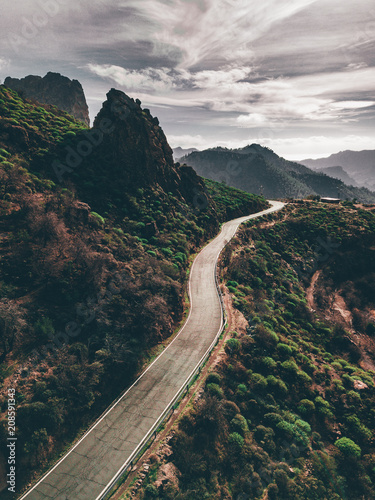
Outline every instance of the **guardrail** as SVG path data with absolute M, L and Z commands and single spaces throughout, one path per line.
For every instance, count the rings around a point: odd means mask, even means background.
M 163 412 L 157 421 L 152 427 L 116 475 L 103 491 L 99 495 L 95 500 L 108 500 L 114 492 L 114 488 L 122 482 L 129 470 L 146 450 L 155 434 L 161 425 L 170 418 L 169 412 L 174 411 L 175 406 L 183 395 L 187 393 L 190 387 L 195 381 L 196 376 L 200 373 L 201 369 L 206 362 L 214 348 L 217 344 L 221 335 L 225 329 L 227 321 L 223 298 L 221 293 L 217 271 L 220 252 L 216 260 L 214 271 L 215 282 L 218 296 L 220 303 L 222 315 L 221 325 L 219 330 L 210 346 L 199 362 L 184 383 L 181 388 Z

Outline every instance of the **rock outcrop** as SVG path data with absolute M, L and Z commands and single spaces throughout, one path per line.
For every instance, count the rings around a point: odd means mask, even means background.
M 84 123 L 88 126 L 90 125 L 89 113 L 84 91 L 79 81 L 70 79 L 58 73 L 49 72 L 45 77 L 30 75 L 20 79 L 7 77 L 4 82 L 5 86 L 18 92 L 22 97 L 35 100 L 43 104 L 48 104 L 53 105 L 75 117 L 78 120 Z
M 95 120 L 91 133 L 95 135 L 101 134 L 100 144 L 95 148 L 95 158 L 87 158 L 90 165 L 100 159 L 102 171 L 105 167 L 105 175 L 102 180 L 103 186 L 111 180 L 128 193 L 135 189 L 160 186 L 163 191 L 180 195 L 187 201 L 192 202 L 197 191 L 202 192 L 204 188 L 202 181 L 192 169 L 187 167 L 182 167 L 174 163 L 173 154 L 157 118 L 153 117 L 148 109 L 142 109 L 140 100 L 134 100 L 121 91 L 111 89 L 108 93 L 102 108 Z

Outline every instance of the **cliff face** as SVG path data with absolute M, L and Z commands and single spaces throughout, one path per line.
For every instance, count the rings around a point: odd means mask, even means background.
M 111 88 L 107 95 L 107 99 L 98 115 L 95 119 L 93 129 L 101 129 L 103 123 L 109 123 L 111 127 L 111 132 L 104 135 L 102 144 L 100 149 L 104 149 L 111 159 L 114 168 L 118 167 L 126 178 L 129 185 L 140 186 L 150 185 L 161 182 L 164 187 L 172 188 L 177 185 L 178 179 L 174 168 L 173 153 L 160 126 L 157 118 L 153 118 L 148 109 L 142 110 L 139 100 L 135 101 L 122 92 Z
M 33 99 L 41 103 L 53 105 L 75 117 L 78 120 L 89 126 L 90 122 L 88 108 L 82 85 L 76 80 L 72 80 L 57 73 L 48 72 L 45 77 L 30 75 L 20 79 L 7 77 L 4 82 L 4 85 L 16 91 L 25 98 Z
M 193 200 L 197 190 L 200 192 L 204 191 L 203 182 L 191 168 L 174 165 L 173 154 L 157 118 L 152 117 L 148 109 L 142 109 L 140 100 L 134 100 L 121 91 L 111 89 L 107 95 L 107 99 L 98 115 L 95 119 L 93 127 L 87 134 L 99 138 L 99 143 L 95 148 L 95 154 L 88 156 L 79 168 L 82 179 L 91 171 L 96 180 L 101 183 L 101 191 L 103 195 L 114 190 L 131 194 L 137 189 L 160 187 L 165 193 L 169 192 L 182 197 L 189 202 Z

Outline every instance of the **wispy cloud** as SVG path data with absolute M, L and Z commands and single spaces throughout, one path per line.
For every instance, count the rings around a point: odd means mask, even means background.
M 339 96 L 365 96 L 371 91 L 375 77 L 375 68 L 362 68 L 348 72 L 343 71 L 334 73 L 309 75 L 290 78 L 279 78 L 253 81 L 253 68 L 239 67 L 228 67 L 215 70 L 207 70 L 194 72 L 184 69 L 171 70 L 167 68 L 154 69 L 148 68 L 138 71 L 131 71 L 115 66 L 89 64 L 89 69 L 97 75 L 111 79 L 128 90 L 146 94 L 146 101 L 153 103 L 186 107 L 203 106 L 212 112 L 229 113 L 240 113 L 235 120 L 231 120 L 228 124 L 251 128 L 288 121 L 341 121 L 358 119 L 364 109 L 374 105 L 374 99 L 343 99 Z
M 236 135 L 238 141 L 264 138 L 263 130 L 267 129 L 274 138 L 277 133 L 294 137 L 297 128 L 313 136 L 317 128 L 324 129 L 327 136 L 339 133 L 345 137 L 351 134 L 372 137 L 375 121 L 373 82 L 375 78 L 375 53 L 373 49 L 375 13 L 372 0 L 357 0 L 354 8 L 353 3 L 336 0 L 197 0 L 46 0 L 17 0 L 4 9 L 0 21 L 0 76 L 22 76 L 57 71 L 80 80 L 85 88 L 92 115 L 96 114 L 109 86 L 116 86 L 135 97 L 139 98 L 157 114 L 167 134 L 184 137 L 212 137 L 217 140 Z M 49 4 L 58 6 L 48 14 L 42 6 Z M 16 40 L 17 58 L 12 50 L 12 41 Z M 40 23 L 42 13 L 46 14 L 46 22 Z
M 243 0 L 176 0 L 172 2 L 168 2 L 161 0 L 132 0 L 129 4 L 153 25 L 155 30 L 153 34 L 154 50 L 156 54 L 167 55 L 171 52 L 171 47 L 178 49 L 182 56 L 178 67 L 185 68 L 190 68 L 197 65 L 221 62 L 234 59 L 242 61 L 252 57 L 251 43 L 269 30 L 274 24 L 279 23 L 319 0 L 288 0 L 281 2 L 277 0 L 269 0 L 262 2 Z

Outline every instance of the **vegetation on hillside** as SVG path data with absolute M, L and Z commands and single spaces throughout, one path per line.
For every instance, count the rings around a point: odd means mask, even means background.
M 318 269 L 329 277 L 331 290 L 341 286 L 343 278 L 348 288 L 348 278 L 358 276 L 357 310 L 363 312 L 367 334 L 374 335 L 375 325 L 374 317 L 370 320 L 367 312 L 375 307 L 373 281 L 362 279 L 374 272 L 375 217 L 373 212 L 357 209 L 351 205 L 340 208 L 311 203 L 301 207 L 289 206 L 279 214 L 248 222 L 224 252 L 222 259 L 225 282 L 233 297 L 233 303 L 244 315 L 248 322 L 247 334 L 240 336 L 234 331 L 225 345 L 226 358 L 206 379 L 205 388 L 190 411 L 181 418 L 178 430 L 171 440 L 173 455 L 169 458 L 178 469 L 174 483 L 167 481 L 157 489 L 151 483 L 144 492 L 144 498 L 166 498 L 191 499 L 195 498 L 256 499 L 369 499 L 375 496 L 375 453 L 374 442 L 375 372 L 368 367 L 370 357 L 356 345 L 357 326 L 348 331 L 338 322 L 330 322 L 326 315 L 313 312 L 307 304 L 306 290 Z M 367 252 L 366 264 L 354 258 L 357 252 Z
M 129 383 L 147 359 L 149 349 L 170 336 L 182 318 L 187 270 L 194 254 L 206 240 L 213 236 L 226 218 L 263 209 L 267 205 L 264 199 L 210 183 L 206 186 L 197 178 L 201 191 L 190 202 L 175 192 L 166 192 L 158 185 L 126 191 L 126 179 L 121 181 L 125 189 L 120 193 L 103 192 L 103 184 L 96 181 L 95 170 L 83 170 L 82 176 L 68 176 L 60 184 L 46 159 L 72 144 L 86 131 L 83 125 L 54 107 L 37 105 L 21 99 L 15 92 L 0 86 L 0 328 L 1 436 L 5 438 L 6 391 L 9 386 L 17 393 L 18 482 L 19 486 L 36 473 L 102 411 Z

